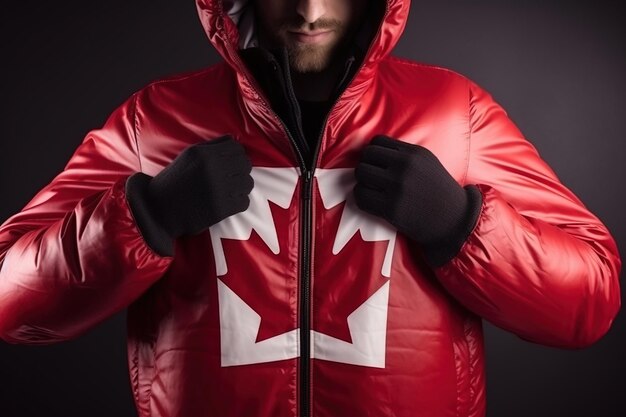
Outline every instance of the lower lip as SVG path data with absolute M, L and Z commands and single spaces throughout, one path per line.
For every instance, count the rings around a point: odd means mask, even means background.
M 318 34 L 312 35 L 306 35 L 299 33 L 293 32 L 289 33 L 298 41 L 304 43 L 310 43 L 308 44 L 318 43 L 322 42 L 327 39 L 332 31 L 323 32 Z

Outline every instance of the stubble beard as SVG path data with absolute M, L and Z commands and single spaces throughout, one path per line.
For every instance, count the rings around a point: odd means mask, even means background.
M 320 73 L 330 67 L 345 51 L 346 34 L 344 28 L 335 25 L 333 35 L 337 38 L 326 44 L 310 44 L 300 43 L 292 39 L 285 29 L 280 31 L 280 35 L 276 33 L 269 34 L 272 43 L 276 45 L 282 45 L 286 47 L 288 53 L 290 69 L 295 72 L 303 74 L 310 73 Z M 322 29 L 331 27 L 330 26 L 320 26 Z
M 290 68 L 294 71 L 300 73 L 316 73 L 328 68 L 333 58 L 336 54 L 336 47 L 334 48 L 330 45 L 324 45 L 320 46 L 316 45 L 300 45 L 286 44 L 290 62 Z

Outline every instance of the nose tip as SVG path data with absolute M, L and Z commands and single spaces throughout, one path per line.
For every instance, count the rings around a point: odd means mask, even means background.
M 326 0 L 299 0 L 297 4 L 296 12 L 301 16 L 302 16 L 307 23 L 312 23 L 316 21 L 325 14 L 326 10 Z

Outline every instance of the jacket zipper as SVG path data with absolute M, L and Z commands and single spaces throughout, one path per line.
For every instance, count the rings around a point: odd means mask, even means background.
M 286 124 L 267 103 L 270 103 L 263 94 L 263 90 L 258 86 L 256 80 L 248 70 L 237 54 L 233 54 L 231 46 L 227 43 L 227 48 L 231 50 L 231 54 L 239 67 L 246 76 L 250 83 L 282 126 L 291 144 L 299 164 L 302 189 L 300 197 L 302 218 L 300 230 L 302 244 L 299 255 L 301 261 L 299 289 L 300 293 L 299 313 L 300 343 L 300 352 L 298 377 L 300 384 L 300 410 L 299 417 L 310 417 L 311 365 L 311 317 L 310 313 L 311 299 L 310 266 L 310 255 L 312 220 L 311 215 L 312 208 L 313 176 L 317 162 L 321 139 L 330 111 L 340 98 L 336 98 L 323 121 L 312 158 L 311 169 L 309 170 L 301 150 Z M 291 111 L 294 112 L 297 105 L 289 71 L 287 71 L 288 76 L 287 85 Z M 298 132 L 300 138 L 305 140 L 303 132 Z M 299 125 L 299 120 L 295 118 Z M 303 130 L 298 126 L 298 130 Z
M 312 156 L 312 166 L 310 171 L 306 166 L 306 162 L 300 149 L 290 130 L 285 123 L 271 107 L 262 90 L 237 53 L 232 47 L 230 43 L 226 42 L 226 47 L 235 61 L 266 106 L 281 124 L 295 151 L 300 167 L 301 172 L 302 190 L 301 197 L 303 205 L 303 220 L 301 225 L 302 245 L 301 257 L 302 261 L 302 267 L 300 271 L 300 302 L 299 306 L 300 336 L 299 378 L 300 386 L 299 417 L 310 417 L 310 400 L 311 394 L 310 380 L 311 376 L 310 369 L 310 264 L 310 253 L 312 222 L 311 216 L 312 206 L 312 181 L 317 164 L 321 143 L 321 139 L 331 112 L 342 95 L 338 94 L 329 109 L 322 123 L 316 142 L 316 146 Z M 371 42 L 359 65 L 345 85 L 349 85 L 364 65 L 365 59 L 373 47 Z M 289 97 L 291 102 L 290 110 L 294 112 L 296 104 L 289 70 L 288 73 L 287 86 L 289 90 Z M 387 3 L 376 34 L 380 31 L 380 27 L 384 21 L 389 10 Z M 300 137 L 306 144 L 306 139 L 299 125 L 298 128 Z M 299 121 L 296 116 L 297 125 Z
M 310 385 L 311 374 L 310 370 L 311 322 L 310 314 L 311 308 L 310 302 L 311 272 L 311 252 L 310 248 L 312 238 L 311 234 L 312 224 L 312 185 L 314 173 L 317 163 L 319 145 L 326 120 L 324 120 L 320 134 L 317 139 L 315 150 L 312 157 L 310 170 L 305 166 L 302 172 L 302 221 L 301 226 L 302 258 L 300 277 L 300 303 L 299 308 L 300 316 L 300 358 L 299 362 L 300 404 L 299 417 L 308 417 L 310 413 L 311 383 Z M 286 73 L 286 84 L 291 113 L 296 121 L 296 128 L 302 144 L 307 144 L 301 124 L 302 117 L 297 117 L 299 108 L 293 87 L 289 69 Z M 297 149 L 297 144 L 293 141 L 294 145 Z
M 312 413 L 310 409 L 311 388 L 310 383 L 310 316 L 310 274 L 311 266 L 309 248 L 311 240 L 312 223 L 311 219 L 312 197 L 312 180 L 314 172 L 317 166 L 322 137 L 330 114 L 342 95 L 338 94 L 329 109 L 321 125 L 312 157 L 312 171 L 304 170 L 303 181 L 303 205 L 304 215 L 303 236 L 304 242 L 303 246 L 304 264 L 301 274 L 301 319 L 300 332 L 301 336 L 300 345 L 301 352 L 300 357 L 300 417 L 310 417 Z M 372 49 L 371 41 L 367 50 L 363 56 L 358 69 L 354 71 L 348 82 L 342 87 L 341 94 L 362 69 L 366 58 Z M 379 33 L 382 25 L 389 11 L 389 5 L 386 1 L 385 9 L 375 36 Z M 286 86 L 290 89 L 290 97 L 295 97 L 290 75 Z M 290 134 L 289 136 L 297 150 L 297 145 Z M 297 103 L 292 103 L 291 111 Z M 345 82 L 345 75 L 340 82 Z M 304 134 L 300 132 L 302 139 Z M 346 73 L 351 69 L 347 68 Z M 283 124 L 286 130 L 288 128 Z
M 337 95 L 320 126 L 320 130 L 315 143 L 310 170 L 304 168 L 302 172 L 302 203 L 303 221 L 301 227 L 302 243 L 302 263 L 300 287 L 300 376 L 300 417 L 309 417 L 312 413 L 310 407 L 311 390 L 310 353 L 311 342 L 310 295 L 312 268 L 310 247 L 312 243 L 312 182 L 318 162 L 318 156 L 321 146 L 321 142 L 328 118 L 332 109 L 339 100 L 340 95 Z M 290 109 L 296 121 L 297 132 L 302 143 L 307 143 L 301 124 L 301 119 L 294 109 L 299 108 L 291 80 L 290 71 L 286 71 L 287 77 L 286 83 L 290 105 Z M 349 65 L 345 69 L 344 76 L 340 81 L 341 85 L 355 60 L 351 60 Z M 297 145 L 290 134 L 289 136 L 297 150 Z M 358 72 L 357 70 L 351 77 L 350 82 Z M 284 128 L 288 131 L 287 127 L 283 124 Z
M 302 263 L 300 287 L 300 376 L 300 417 L 307 417 L 311 416 L 310 404 L 311 392 L 310 351 L 311 343 L 310 338 L 311 332 L 310 307 L 311 267 L 312 269 L 310 248 L 312 241 L 312 181 L 318 161 L 318 156 L 321 146 L 321 141 L 330 112 L 339 100 L 340 95 L 335 98 L 321 125 L 312 157 L 311 170 L 304 168 L 302 178 L 303 184 L 301 197 L 303 205 L 302 209 L 303 215 L 302 230 Z M 289 71 L 287 71 L 287 86 L 291 103 L 290 110 L 294 112 L 297 105 Z M 300 119 L 296 116 L 299 138 L 306 144 L 306 139 L 300 125 Z M 290 134 L 289 136 L 295 148 L 299 148 Z M 351 77 L 350 82 L 358 72 L 357 70 Z M 288 131 L 287 127 L 283 124 L 284 128 Z

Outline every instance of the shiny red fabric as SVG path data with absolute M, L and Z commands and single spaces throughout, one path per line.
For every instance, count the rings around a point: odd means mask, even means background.
M 309 396 L 311 416 L 477 417 L 485 414 L 485 373 L 481 317 L 531 342 L 564 348 L 582 348 L 595 342 L 608 331 L 621 305 L 618 276 L 622 265 L 615 242 L 601 221 L 561 182 L 489 93 L 467 78 L 448 69 L 414 62 L 390 55 L 406 24 L 410 1 L 388 0 L 387 12 L 358 73 L 332 109 L 325 127 L 313 185 L 311 265 L 311 392 L 299 392 L 299 319 L 302 201 L 298 163 L 284 127 L 237 56 L 237 28 L 223 12 L 221 0 L 197 0 L 198 11 L 208 37 L 226 61 L 200 71 L 159 80 L 138 91 L 111 114 L 103 127 L 89 132 L 64 169 L 20 211 L 0 226 L 0 336 L 9 343 L 46 344 L 74 338 L 128 306 L 128 366 L 139 416 L 297 417 L 302 396 Z M 361 149 L 378 133 L 429 148 L 461 185 L 476 184 L 484 197 L 478 222 L 458 254 L 447 264 L 432 270 L 423 261 L 419 247 L 380 220 L 357 210 L 349 191 Z M 161 257 L 149 249 L 136 226 L 125 197 L 124 180 L 138 170 L 154 176 L 190 144 L 231 134 L 244 145 L 254 167 L 256 194 L 251 209 L 196 236 L 178 239 L 175 257 Z

